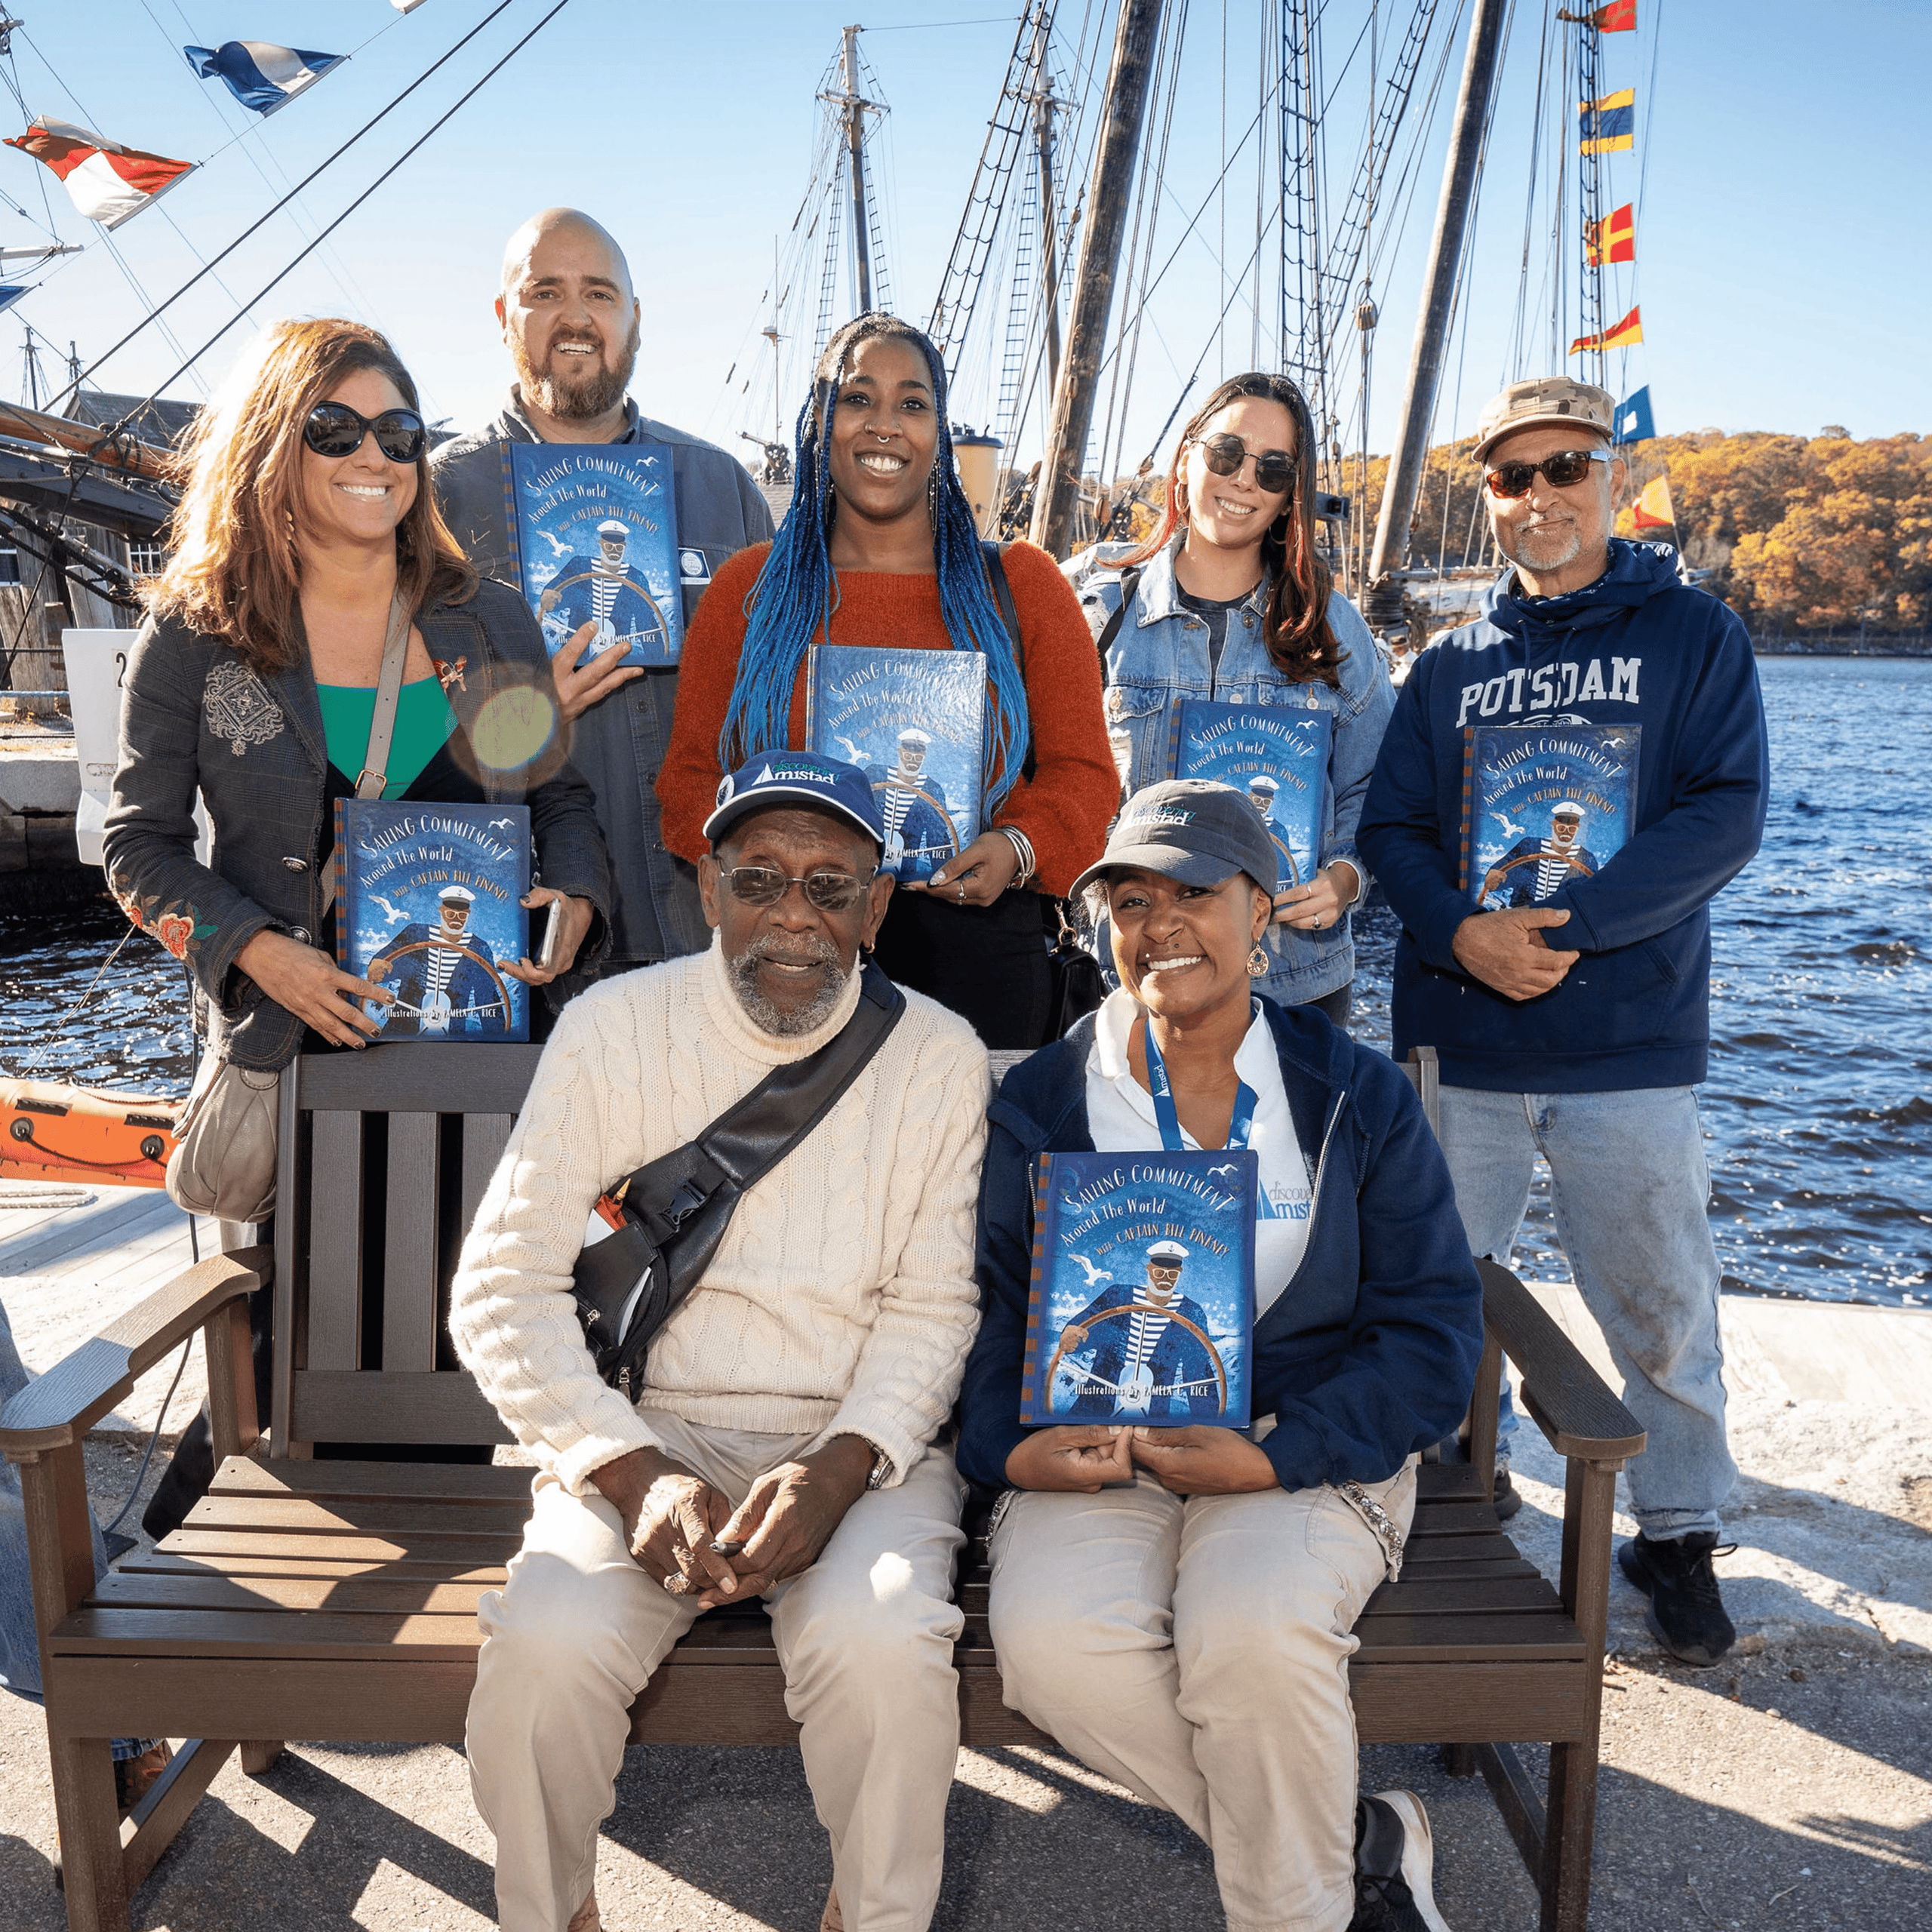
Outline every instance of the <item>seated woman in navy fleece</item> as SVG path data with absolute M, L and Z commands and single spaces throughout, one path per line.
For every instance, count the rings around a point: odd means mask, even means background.
M 993 1518 L 991 1620 L 1008 1702 L 1097 1770 L 1179 1815 L 1211 1845 L 1229 1927 L 1445 1932 L 1431 1898 L 1429 1828 L 1419 1801 L 1406 1792 L 1359 1799 L 1346 1667 L 1358 1613 L 1398 1558 L 1413 1511 L 1417 1452 L 1454 1430 L 1467 1406 L 1481 1345 L 1481 1292 L 1444 1167 L 1418 1102 L 1398 1069 L 1307 1007 L 1284 1008 L 1251 990 L 1276 872 L 1266 830 L 1241 793 L 1219 785 L 1183 780 L 1150 786 L 1128 801 L 1100 861 L 1075 886 L 1104 896 L 1121 986 L 1097 1014 L 1010 1072 L 992 1109 L 977 1259 L 986 1313 L 965 1375 L 959 1468 L 976 1483 L 1005 1491 Z M 1042 1152 L 1219 1148 L 1247 1144 L 1259 1161 L 1253 1428 L 1020 1425 L 1021 1378 L 1033 1235 L 1032 1171 Z M 1156 1101 L 1148 1072 L 1150 1047 L 1170 1090 Z

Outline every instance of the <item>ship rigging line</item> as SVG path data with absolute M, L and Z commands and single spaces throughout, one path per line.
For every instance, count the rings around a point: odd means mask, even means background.
M 556 4 L 382 174 L 252 297 L 245 306 L 249 308 L 264 298 L 417 152 L 570 3 L 570 0 L 556 0 Z M 186 373 L 241 320 L 243 314 L 238 312 L 214 333 L 202 346 L 122 420 L 129 423 L 171 383 Z
M 514 3 L 514 0 L 502 0 L 496 7 L 328 157 L 279 200 L 275 202 L 260 217 L 226 248 L 216 255 L 178 289 L 153 308 L 121 338 L 91 362 L 79 375 L 73 379 L 66 389 L 48 405 L 50 411 L 57 412 L 61 404 L 78 393 L 82 383 L 109 359 L 203 279 L 217 266 L 296 198 L 301 190 L 310 183 L 421 86 L 436 72 L 487 26 Z M 309 248 L 306 248 L 295 259 L 295 263 L 303 260 L 316 244 L 312 243 Z M 198 358 L 198 352 L 197 357 L 190 358 L 183 370 L 175 372 L 177 377 Z M 546 15 L 532 33 L 540 30 L 552 15 Z M 399 161 L 378 179 L 377 186 L 395 166 L 401 165 Z M 493 67 L 484 78 L 487 81 L 497 69 Z M 525 42 L 520 42 L 510 51 L 512 55 Z M 405 160 L 416 150 L 413 147 L 401 158 Z M 469 97 L 466 94 L 457 106 L 460 106 Z M 559 11 L 561 5 L 568 3 L 568 0 L 559 0 Z M 439 121 L 435 126 L 439 127 L 443 124 Z M 291 269 L 296 263 L 292 261 L 289 266 Z M 172 376 L 168 379 L 171 382 L 176 378 Z M 324 235 L 329 231 L 323 230 Z M 430 132 L 436 131 L 433 127 Z

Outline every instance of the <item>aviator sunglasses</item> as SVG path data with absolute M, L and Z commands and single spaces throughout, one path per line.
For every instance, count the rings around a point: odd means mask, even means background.
M 719 876 L 736 899 L 750 906 L 768 906 L 778 903 L 792 884 L 801 886 L 808 902 L 818 910 L 841 912 L 854 905 L 870 882 L 851 875 L 826 870 L 801 877 L 787 875 L 776 869 L 755 866 L 741 866 L 721 872 Z
M 346 405 L 337 401 L 324 401 L 312 410 L 303 426 L 303 438 L 309 449 L 326 458 L 340 459 L 355 454 L 371 429 L 383 454 L 393 463 L 408 464 L 420 460 L 427 434 L 423 420 L 416 411 L 405 408 L 387 410 L 372 418 L 365 417 Z
M 1540 472 L 1553 488 L 1571 487 L 1585 480 L 1593 463 L 1611 461 L 1611 452 L 1601 448 L 1558 451 L 1535 463 L 1508 461 L 1487 471 L 1484 480 L 1491 494 L 1501 500 L 1517 500 L 1526 495 L 1532 488 L 1535 476 Z
M 1228 432 L 1196 438 L 1208 469 L 1216 475 L 1236 476 L 1251 453 L 1243 438 Z M 1281 494 L 1289 488 L 1294 474 L 1294 457 L 1287 452 L 1279 449 L 1254 452 L 1256 486 L 1266 494 Z

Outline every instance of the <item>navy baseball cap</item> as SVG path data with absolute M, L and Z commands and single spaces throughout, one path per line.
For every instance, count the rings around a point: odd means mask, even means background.
M 1129 798 L 1112 827 L 1103 857 L 1074 881 L 1071 897 L 1117 869 L 1135 869 L 1201 887 L 1217 885 L 1239 871 L 1272 893 L 1278 869 L 1278 858 L 1268 830 L 1246 793 L 1223 784 L 1199 780 L 1175 780 L 1149 785 Z
M 779 751 L 756 755 L 720 781 L 715 808 L 703 826 L 705 837 L 715 845 L 733 824 L 752 813 L 780 804 L 809 804 L 830 811 L 861 829 L 883 849 L 885 843 L 884 828 L 869 779 L 857 766 L 811 752 Z

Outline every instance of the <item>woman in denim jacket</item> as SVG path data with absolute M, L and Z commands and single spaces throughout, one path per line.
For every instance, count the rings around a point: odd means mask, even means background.
M 315 320 L 278 325 L 197 423 L 169 567 L 149 592 L 149 617 L 130 648 L 124 681 L 121 755 L 103 841 L 109 887 L 130 918 L 185 962 L 195 980 L 198 1030 L 238 1067 L 273 1072 L 314 1044 L 365 1047 L 379 1031 L 366 1003 L 386 1003 L 392 990 L 338 970 L 325 892 L 336 798 L 353 793 L 363 764 L 393 598 L 413 614 L 383 796 L 393 799 L 528 805 L 541 883 L 522 902 L 532 910 L 559 900 L 560 943 L 553 971 L 524 960 L 502 969 L 534 987 L 608 949 L 611 895 L 606 855 L 589 789 L 568 762 L 548 660 L 534 617 L 517 592 L 476 577 L 437 512 L 428 477 L 426 432 L 409 374 L 382 336 L 349 321 Z M 214 832 L 209 864 L 196 857 L 197 792 Z
M 1367 886 L 1354 834 L 1394 696 L 1378 651 L 1356 609 L 1335 591 L 1315 546 L 1312 427 L 1305 398 L 1287 377 L 1254 372 L 1222 383 L 1186 425 L 1176 451 L 1161 525 L 1144 545 L 1091 549 L 1066 565 L 1103 656 L 1106 715 L 1117 764 L 1128 794 L 1168 777 L 1175 710 L 1182 698 L 1325 710 L 1332 716 L 1326 819 L 1315 877 L 1281 894 L 1269 942 L 1273 968 L 1257 988 L 1283 1004 L 1315 1004 L 1336 1023 L 1346 1023 L 1354 969 L 1350 912 Z

